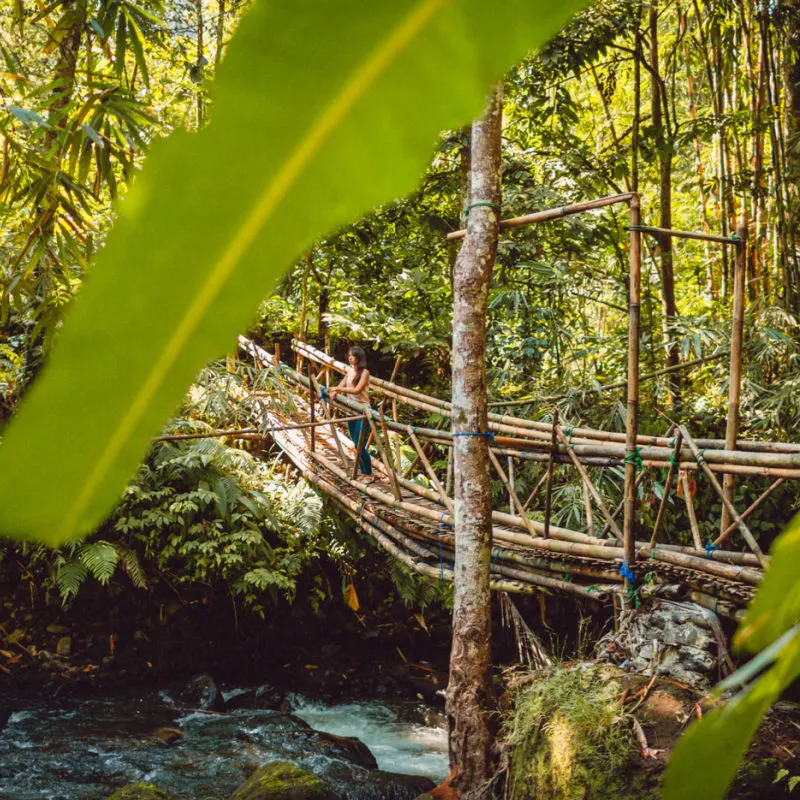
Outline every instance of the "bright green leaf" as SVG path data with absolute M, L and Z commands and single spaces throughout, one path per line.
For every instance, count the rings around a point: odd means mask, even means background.
M 272 288 L 283 270 L 319 236 L 351 220 L 372 207 L 414 188 L 440 130 L 459 127 L 480 113 L 491 84 L 511 64 L 548 37 L 582 1 L 510 0 L 500 10 L 484 0 L 316 0 L 296 3 L 258 2 L 246 15 L 219 71 L 212 123 L 199 134 L 181 132 L 154 144 L 148 163 L 119 209 L 119 218 L 65 324 L 50 363 L 25 400 L 0 452 L 0 529 L 16 536 L 34 537 L 55 544 L 75 533 L 94 529 L 117 499 L 125 480 L 140 461 L 152 435 L 175 408 L 194 374 L 206 361 L 235 346 L 236 336 L 252 320 L 258 301 Z
M 771 549 L 771 563 L 764 579 L 747 611 L 745 619 L 735 638 L 735 644 L 755 653 L 766 647 L 780 636 L 800 619 L 800 515 L 796 515 L 775 542 Z

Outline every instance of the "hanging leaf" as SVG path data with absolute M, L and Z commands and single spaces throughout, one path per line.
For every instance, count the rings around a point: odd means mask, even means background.
M 508 0 L 502 12 L 483 0 L 384 0 L 318 0 L 292 3 L 257 2 L 243 20 L 218 74 L 213 119 L 200 134 L 181 132 L 154 143 L 148 163 L 118 209 L 118 219 L 64 326 L 52 357 L 11 426 L 0 453 L 0 531 L 57 544 L 73 533 L 90 531 L 102 520 L 149 445 L 149 438 L 176 406 L 193 376 L 206 361 L 235 346 L 236 334 L 251 322 L 258 300 L 273 288 L 282 271 L 320 235 L 413 188 L 442 129 L 459 127 L 479 114 L 491 83 L 512 63 L 552 34 L 581 1 Z
M 345 602 L 352 610 L 357 612 L 360 606 L 357 594 L 354 586 L 352 583 L 348 583 L 345 588 L 344 593 Z

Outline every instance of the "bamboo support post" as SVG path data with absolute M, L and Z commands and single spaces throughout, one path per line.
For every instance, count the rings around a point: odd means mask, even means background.
M 743 224 L 736 228 L 736 236 L 739 241 L 736 246 L 733 285 L 733 301 L 727 422 L 726 423 L 725 449 L 731 451 L 736 449 L 739 426 L 742 367 L 742 359 L 747 249 L 747 227 Z M 725 474 L 723 478 L 723 490 L 726 498 L 732 505 L 734 498 L 735 477 L 731 474 Z M 732 519 L 727 505 L 723 505 L 721 519 L 720 532 L 725 531 L 730 527 Z
M 349 466 L 340 440 L 335 427 L 335 423 L 331 412 L 328 410 L 326 402 L 321 402 L 320 407 L 323 415 L 328 421 L 330 425 L 331 434 L 344 469 L 348 470 Z M 358 417 L 354 417 L 353 419 L 358 419 Z M 319 395 L 323 395 L 321 391 Z
M 402 464 L 401 455 L 401 442 L 399 433 L 395 433 L 394 437 L 395 453 L 395 464 L 396 462 L 398 472 L 400 472 Z M 395 425 L 398 423 L 398 416 L 397 399 L 392 399 L 392 418 Z
M 626 439 L 623 536 L 624 560 L 631 566 L 635 560 L 636 521 L 635 516 L 635 486 L 636 472 L 635 455 L 637 447 L 639 391 L 640 298 L 641 292 L 641 234 L 636 230 L 640 225 L 640 200 L 637 193 L 630 198 L 629 287 L 629 319 L 628 342 Z
M 557 449 L 557 432 L 559 417 L 559 411 L 555 408 L 552 418 L 552 422 L 551 445 L 546 474 L 547 478 L 546 483 L 544 522 L 544 538 L 548 539 L 550 531 L 550 522 L 552 498 L 552 489 L 555 461 L 555 457 Z
M 592 496 L 615 535 L 621 543 L 623 540 L 623 533 L 612 516 L 606 504 L 589 477 L 588 473 L 585 468 L 572 449 L 569 442 L 562 429 L 557 424 L 554 429 L 558 438 L 566 447 L 568 456 L 577 470 L 586 488 Z
M 785 478 L 779 478 L 771 484 L 769 488 L 752 503 L 741 515 L 741 520 L 746 520 L 753 512 L 757 510 L 770 495 L 785 482 Z M 722 532 L 714 542 L 715 545 L 720 546 L 724 543 L 737 528 L 738 524 L 734 521 L 729 527 Z
M 515 488 L 515 469 L 513 456 L 509 455 L 507 457 L 507 471 L 509 483 L 509 486 Z M 509 491 L 509 510 L 513 509 L 513 499 Z M 524 513 L 524 509 L 523 511 L 520 513 Z
M 386 448 L 383 441 L 379 431 L 371 415 L 367 414 L 367 419 L 373 435 L 373 439 L 377 446 L 385 471 L 390 482 L 393 494 L 396 500 L 401 500 L 402 498 L 396 474 L 391 465 Z
M 675 443 L 666 478 L 663 492 L 656 519 L 650 541 L 650 547 L 654 547 L 656 544 L 657 537 L 666 512 L 666 508 L 671 490 L 672 484 L 679 459 L 683 439 L 682 434 L 678 429 L 675 439 Z
M 489 449 L 489 458 L 501 479 L 506 486 L 511 500 L 512 507 L 516 506 L 519 515 L 529 532 L 532 538 L 537 538 L 537 533 L 535 529 L 524 510 L 521 502 L 495 454 Z
M 739 235 L 739 228 L 735 237 L 731 237 L 672 229 L 650 226 L 643 226 L 639 225 L 635 230 L 641 233 L 646 233 L 660 237 L 668 237 L 698 240 L 738 246 L 740 242 Z
M 679 478 L 681 484 L 688 515 L 693 542 L 696 549 L 702 551 L 703 546 L 690 486 L 690 482 L 686 471 L 680 471 Z
M 769 563 L 769 559 L 764 555 L 749 529 L 725 494 L 715 475 L 708 467 L 702 454 L 685 427 L 681 426 L 683 436 L 712 485 L 729 511 L 746 541 L 759 560 L 765 570 Z
M 435 487 L 443 503 L 451 514 L 454 510 L 452 501 L 441 484 L 429 461 L 425 455 L 419 441 L 413 431 L 413 428 L 409 426 L 408 432 L 410 440 L 415 449 L 422 464 L 431 481 Z
M 367 430 L 369 426 L 369 412 L 365 411 L 362 417 L 362 423 L 358 439 L 352 473 L 352 479 L 355 480 L 357 478 L 359 471 L 361 457 L 366 445 L 367 434 Z

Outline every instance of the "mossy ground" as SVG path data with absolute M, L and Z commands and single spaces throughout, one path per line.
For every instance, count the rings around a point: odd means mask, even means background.
M 518 691 L 513 700 L 513 707 L 506 726 L 506 738 L 509 743 L 511 764 L 508 781 L 508 798 L 535 798 L 539 800 L 590 800 L 613 797 L 617 800 L 642 800 L 658 796 L 648 775 L 641 775 L 632 780 L 629 770 L 631 758 L 638 753 L 631 722 L 622 712 L 619 701 L 621 690 L 619 679 L 605 667 L 593 666 L 588 668 L 556 669 L 547 678 L 533 682 Z
M 257 770 L 244 785 L 243 785 L 232 795 L 231 800 L 334 800 L 334 796 L 326 787 L 322 780 L 312 773 L 288 762 L 274 761 Z
M 123 787 L 109 797 L 108 800 L 173 800 L 170 795 L 151 784 L 140 782 Z

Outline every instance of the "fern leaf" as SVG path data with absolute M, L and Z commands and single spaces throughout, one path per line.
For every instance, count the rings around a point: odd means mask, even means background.
M 115 571 L 120 558 L 120 554 L 116 546 L 105 541 L 99 541 L 87 544 L 81 549 L 79 557 L 81 561 L 86 567 L 91 575 L 103 585 L 107 583 Z

